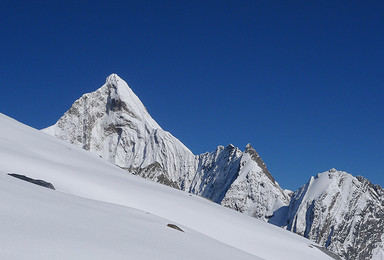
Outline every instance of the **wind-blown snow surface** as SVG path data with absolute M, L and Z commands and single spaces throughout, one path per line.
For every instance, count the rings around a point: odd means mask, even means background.
M 94 92 L 85 94 L 73 104 L 71 108 L 58 120 L 56 124 L 42 131 L 90 151 L 114 164 L 135 174 L 209 199 L 233 209 L 266 221 L 278 208 L 289 204 L 289 197 L 280 187 L 268 171 L 263 161 L 249 144 L 244 152 L 230 144 L 226 147 L 220 146 L 213 152 L 196 156 L 176 138 L 161 128 L 152 118 L 139 99 L 125 82 L 114 73 L 107 78 L 105 85 Z
M 142 211 L 107 203 L 82 198 L 68 194 L 48 190 L 13 178 L 0 171 L 0 200 L 2 213 L 0 217 L 0 259 L 7 259 L 226 259 L 261 259 L 226 245 L 193 230 L 183 227 L 184 233 L 167 227 L 169 221 Z
M 330 259 L 327 255 L 315 247 L 310 246 L 310 241 L 290 232 L 231 210 L 196 196 L 128 174 L 123 170 L 82 149 L 54 138 L 0 114 L 0 191 L 1 208 L 0 257 L 5 258 L 32 258 L 36 255 L 36 259 L 69 258 L 89 259 L 102 258 L 123 258 L 172 259 L 190 258 L 199 259 L 248 259 L 250 255 L 268 259 Z M 5 175 L 5 173 L 17 173 L 36 179 L 42 179 L 55 185 L 56 191 L 45 189 Z M 175 223 L 187 232 L 182 232 L 165 227 L 166 223 Z

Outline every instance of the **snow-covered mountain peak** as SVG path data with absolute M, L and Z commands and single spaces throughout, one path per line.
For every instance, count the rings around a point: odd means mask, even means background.
M 112 74 L 107 77 L 105 85 L 100 89 L 105 88 L 108 90 L 104 93 L 108 95 L 107 100 L 107 114 L 109 111 L 120 112 L 126 112 L 131 118 L 139 120 L 150 128 L 155 129 L 161 128 L 152 118 L 149 114 L 146 108 L 141 101 L 124 80 L 120 78 L 117 74 Z
M 384 245 L 381 232 L 377 232 L 374 230 L 384 230 L 384 204 L 383 197 L 384 191 L 380 187 L 361 177 L 357 178 L 346 172 L 331 169 L 316 176 L 311 178 L 308 183 L 304 185 L 297 191 L 293 195 L 289 206 L 288 221 L 288 229 L 325 246 L 332 251 L 348 259 L 382 259 L 373 257 L 375 250 L 383 249 Z
M 232 184 L 222 202 L 222 205 L 232 208 L 249 215 L 266 221 L 274 214 L 272 213 L 280 208 L 288 205 L 289 201 L 289 195 L 284 192 L 269 172 L 264 162 L 252 146 L 248 144 L 245 149 L 240 158 L 240 163 L 239 172 L 237 177 Z
M 115 73 L 106 78 L 106 83 L 94 92 L 86 94 L 79 98 L 65 114 L 60 118 L 56 124 L 42 131 L 68 141 L 94 153 L 110 162 L 135 174 L 175 187 L 181 187 L 183 179 L 193 175 L 195 168 L 195 157 L 192 152 L 168 132 L 163 130 L 150 115 L 143 104 L 124 80 Z
M 117 83 L 121 80 L 122 80 L 117 74 L 113 73 L 107 77 L 106 80 L 106 84 L 117 85 L 119 84 Z

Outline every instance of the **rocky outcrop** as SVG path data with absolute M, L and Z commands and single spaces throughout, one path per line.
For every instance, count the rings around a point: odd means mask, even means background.
M 13 177 L 30 183 L 47 188 L 54 190 L 55 190 L 55 188 L 52 183 L 47 182 L 43 180 L 34 179 L 21 174 L 9 173 L 8 175 Z
M 240 160 L 240 167 L 238 176 L 231 185 L 222 202 L 223 205 L 259 219 L 262 219 L 266 221 L 272 216 L 274 211 L 289 204 L 289 196 L 285 193 L 274 179 L 267 169 L 265 164 L 252 146 L 248 144 Z
M 237 177 L 239 173 L 240 163 L 242 152 L 237 148 L 232 145 L 228 145 L 227 147 L 219 146 L 213 153 L 204 153 L 197 157 L 197 165 L 196 172 L 192 180 L 188 191 L 204 197 L 220 204 L 233 182 Z

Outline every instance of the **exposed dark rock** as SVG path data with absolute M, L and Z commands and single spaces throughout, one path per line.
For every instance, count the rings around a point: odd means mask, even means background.
M 252 160 L 254 160 L 267 176 L 273 183 L 276 183 L 275 179 L 273 177 L 269 171 L 268 170 L 265 163 L 264 162 L 254 148 L 249 144 L 246 147 L 245 152 L 250 154 Z
M 132 168 L 134 167 L 128 168 L 123 168 L 123 169 L 128 171 L 129 172 L 142 177 L 146 179 L 149 179 L 162 184 L 178 189 L 180 189 L 180 188 L 177 183 L 173 181 L 168 178 L 166 173 L 163 168 L 158 162 L 155 162 L 143 168 Z
M 167 224 L 167 226 L 174 229 L 179 231 L 184 232 L 181 228 L 174 224 Z
M 13 173 L 9 173 L 8 175 L 25 181 L 38 185 L 44 187 L 55 190 L 54 186 L 50 183 L 42 180 L 34 179 L 27 177 L 28 176 Z

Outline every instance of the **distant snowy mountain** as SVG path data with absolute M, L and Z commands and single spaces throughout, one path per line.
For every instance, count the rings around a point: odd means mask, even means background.
M 249 144 L 244 153 L 232 145 L 226 147 L 220 146 L 213 152 L 196 156 L 176 138 L 161 128 L 152 118 L 142 103 L 125 82 L 114 73 L 107 78 L 105 85 L 94 92 L 86 94 L 76 101 L 68 111 L 58 120 L 56 124 L 42 131 L 90 151 L 118 166 L 134 174 L 183 190 L 199 195 L 252 216 L 265 220 L 279 207 L 288 205 L 289 197 L 279 186 L 268 171 L 264 163 L 253 148 Z
M 369 181 L 362 177 L 354 177 L 348 173 L 332 169 L 327 172 L 319 174 L 315 177 L 311 177 L 308 183 L 302 186 L 299 190 L 294 193 L 289 206 L 288 215 L 288 229 L 322 245 L 346 259 L 375 259 L 379 260 L 384 259 L 384 191 L 379 185 L 374 185 Z
M 0 202 L 1 206 L 0 223 L 0 259 L 7 259 L 252 259 L 292 260 L 303 259 L 332 259 L 331 254 L 316 244 L 296 234 L 221 206 L 203 198 L 132 175 L 85 150 L 26 126 L 0 113 Z M 26 176 L 25 180 L 32 180 L 36 183 L 50 183 L 55 190 L 47 188 L 7 175 L 11 173 Z

